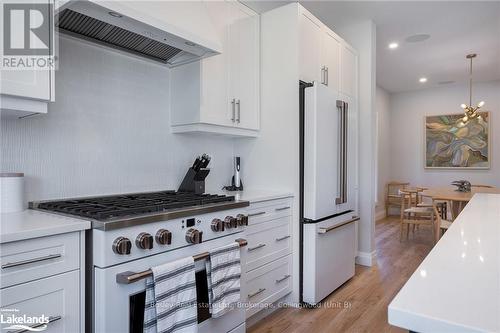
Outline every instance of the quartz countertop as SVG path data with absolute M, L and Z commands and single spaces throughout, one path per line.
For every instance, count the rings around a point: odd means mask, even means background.
M 293 197 L 293 193 L 289 192 L 284 192 L 269 190 L 249 189 L 251 190 L 237 191 L 224 191 L 220 194 L 229 195 L 234 195 L 236 200 L 248 201 L 252 203 L 270 200 L 280 199 L 284 198 Z
M 388 314 L 390 324 L 420 333 L 429 332 L 500 332 L 500 194 L 477 193 L 472 199 L 389 305 Z
M 0 243 L 4 243 L 28 239 L 89 229 L 91 226 L 91 222 L 81 219 L 77 219 L 50 213 L 29 209 L 20 212 L 12 213 L 2 213 L 0 216 Z

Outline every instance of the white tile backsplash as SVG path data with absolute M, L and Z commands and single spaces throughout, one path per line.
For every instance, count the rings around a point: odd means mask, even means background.
M 1 130 L 1 171 L 24 172 L 26 176 L 27 200 L 34 200 L 164 189 L 176 189 L 195 156 L 205 152 L 212 155 L 211 172 L 207 179 L 207 191 L 214 191 L 229 182 L 232 172 L 233 140 L 226 137 L 202 136 L 171 134 L 169 125 L 170 77 L 169 69 L 145 60 L 137 59 L 62 36 L 59 51 L 60 62 L 56 77 L 56 101 L 50 105 L 48 114 L 18 120 L 2 119 Z

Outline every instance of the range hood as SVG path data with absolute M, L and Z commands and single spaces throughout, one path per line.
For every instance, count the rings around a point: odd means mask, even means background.
M 204 4 L 200 2 L 191 2 L 177 3 L 176 6 L 199 6 L 195 8 L 182 8 L 174 11 L 168 1 L 163 2 L 153 1 L 105 1 L 80 0 L 76 1 L 68 1 L 57 10 L 55 20 L 56 25 L 61 33 L 65 33 L 83 39 L 160 62 L 170 67 L 174 67 L 221 53 L 221 47 L 219 42 L 213 38 L 207 38 L 207 31 L 213 31 L 208 17 L 203 9 Z M 171 16 L 175 14 L 195 18 L 195 24 L 188 19 L 184 20 L 178 17 Z M 182 22 L 186 22 L 185 26 L 179 26 Z M 178 24 L 173 24 L 168 21 L 173 21 Z M 172 20 L 168 20 L 170 15 Z

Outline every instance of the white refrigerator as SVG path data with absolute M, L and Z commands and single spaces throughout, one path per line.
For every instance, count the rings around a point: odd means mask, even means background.
M 357 107 L 352 99 L 335 92 L 330 88 L 316 82 L 310 83 L 300 82 L 300 94 L 301 182 L 301 210 L 301 302 L 315 305 L 352 277 L 354 273 L 356 249 L 358 212 L 358 126 Z

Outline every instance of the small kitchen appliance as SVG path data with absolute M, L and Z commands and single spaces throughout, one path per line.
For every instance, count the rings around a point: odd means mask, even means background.
M 27 208 L 27 202 L 25 201 L 24 190 L 24 173 L 0 173 L 0 213 L 7 213 L 18 212 L 22 211 Z
M 240 176 L 241 168 L 241 158 L 237 155 L 234 159 L 234 174 L 232 177 L 232 184 L 229 186 L 224 186 L 223 189 L 229 191 L 243 191 L 243 184 L 241 180 L 241 174 Z

